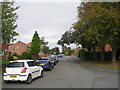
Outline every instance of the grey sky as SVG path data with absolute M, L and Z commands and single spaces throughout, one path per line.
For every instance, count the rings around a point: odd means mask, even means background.
M 57 45 L 57 41 L 60 39 L 62 34 L 71 27 L 73 23 L 77 20 L 77 6 L 81 5 L 80 4 L 80 2 L 16 2 L 15 5 L 19 5 L 21 7 L 16 11 L 19 17 L 17 20 L 17 22 L 18 26 L 16 30 L 16 31 L 21 35 L 16 37 L 17 41 L 19 41 L 19 40 L 24 42 L 27 43 L 31 42 L 32 38 L 33 35 L 35 31 L 37 31 L 40 37 L 45 37 L 45 40 L 49 42 L 48 46 L 51 48 L 58 46 L 60 47 L 61 46 Z

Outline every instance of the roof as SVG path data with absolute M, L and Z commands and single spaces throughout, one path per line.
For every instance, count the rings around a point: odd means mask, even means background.
M 33 60 L 16 60 L 14 61 L 9 61 L 12 62 L 24 62 L 31 61 L 35 61 Z

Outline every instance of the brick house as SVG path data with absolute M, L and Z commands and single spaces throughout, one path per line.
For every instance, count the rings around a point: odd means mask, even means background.
M 27 44 L 24 43 L 20 41 L 16 42 L 16 43 L 9 46 L 9 52 L 11 52 L 11 54 L 16 53 L 19 55 L 20 55 L 24 52 L 29 52 L 30 50 L 30 48 L 31 42 Z M 45 55 L 42 50 L 40 50 L 39 55 L 41 56 L 45 56 Z
M 112 51 L 112 49 L 110 45 L 108 44 L 105 45 L 105 50 L 106 52 L 111 51 Z
M 72 55 L 77 56 L 79 52 L 79 50 L 82 48 L 79 47 L 77 48 L 72 49 L 74 50 L 74 54 Z
M 11 54 L 16 53 L 19 55 L 20 55 L 24 52 L 27 52 L 28 50 L 27 44 L 24 43 L 20 41 L 16 42 L 15 44 L 11 44 L 9 47 L 9 52 L 11 52 Z

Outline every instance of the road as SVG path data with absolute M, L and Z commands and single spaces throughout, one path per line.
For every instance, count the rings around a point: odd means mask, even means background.
M 118 88 L 118 75 L 116 74 L 105 73 L 101 72 L 88 70 L 80 66 L 80 60 L 75 57 L 70 56 L 66 56 L 62 58 L 61 57 L 60 61 L 55 67 L 52 71 L 45 71 L 45 73 L 44 78 L 40 78 L 33 80 L 32 84 L 27 85 L 23 82 L 12 82 L 8 84 L 2 83 L 3 88 Z

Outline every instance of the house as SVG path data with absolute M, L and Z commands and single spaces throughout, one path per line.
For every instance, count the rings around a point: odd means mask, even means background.
M 11 54 L 16 53 L 18 54 L 16 55 L 20 55 L 24 52 L 29 52 L 30 50 L 30 48 L 31 42 L 27 44 L 20 41 L 16 42 L 15 44 L 11 44 L 9 47 L 9 51 Z M 45 55 L 41 49 L 38 55 L 41 56 L 45 56 Z
M 79 52 L 80 49 L 81 51 L 81 48 L 79 47 L 77 48 L 72 49 L 74 50 L 74 54 L 72 55 L 77 56 Z
M 105 50 L 106 52 L 111 51 L 112 51 L 112 49 L 110 45 L 108 44 L 105 45 Z
M 18 54 L 16 55 L 20 55 L 24 52 L 27 52 L 29 48 L 26 46 L 28 45 L 20 41 L 16 42 L 15 44 L 11 44 L 9 47 L 9 52 L 11 52 L 11 54 L 16 53 Z

